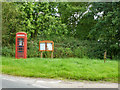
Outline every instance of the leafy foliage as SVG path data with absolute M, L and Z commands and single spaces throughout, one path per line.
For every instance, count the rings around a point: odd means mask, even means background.
M 91 33 L 90 31 L 92 37 L 95 38 L 101 42 L 104 43 L 105 47 L 105 49 L 107 49 L 109 54 L 111 54 L 111 58 L 115 57 L 113 56 L 118 56 L 119 54 L 120 36 L 119 38 L 120 34 L 120 27 L 119 29 L 120 23 L 120 13 L 119 15 L 120 11 L 120 2 L 116 2 L 112 3 L 112 2 L 110 3 L 93 3 L 93 5 L 92 10 L 95 15 L 97 15 L 97 13 L 102 12 L 104 12 L 102 16 L 103 17 L 99 17 L 99 15 L 97 19 L 97 24 L 95 26 L 91 31 Z
M 61 19 L 55 15 L 56 13 L 55 9 L 54 11 L 50 9 L 54 9 L 55 8 L 54 4 L 52 7 L 49 3 L 43 2 L 39 2 L 31 3 L 33 2 L 28 2 L 26 3 L 21 4 L 21 8 L 20 9 L 22 13 L 21 17 L 22 19 L 21 24 L 22 22 L 23 29 L 26 33 L 27 31 L 28 37 L 29 38 L 33 38 L 33 39 L 37 37 L 39 35 L 47 35 L 45 36 L 55 35 L 53 34 L 62 36 L 64 35 L 68 32 L 67 31 L 66 25 L 61 23 Z
M 79 40 L 72 37 L 65 37 L 62 39 L 59 37 L 54 36 L 54 37 L 48 39 L 51 40 L 55 42 L 54 51 L 54 58 L 65 58 L 72 57 L 85 58 L 83 57 L 90 58 L 98 58 L 103 59 L 103 55 L 104 51 L 102 44 L 99 43 L 99 42 L 84 40 Z M 27 56 L 28 58 L 35 57 L 40 57 L 39 45 L 39 41 L 43 40 L 45 39 L 41 37 L 39 40 L 36 40 L 28 41 L 27 46 Z M 4 56 L 15 56 L 15 45 L 11 45 L 13 46 L 1 47 L 4 49 L 2 49 L 3 51 L 2 52 Z M 43 52 L 43 56 L 46 58 L 50 58 L 51 52 Z
M 5 45 L 12 44 L 14 42 L 15 44 L 15 34 L 21 30 L 21 26 L 19 24 L 19 18 L 20 12 L 18 10 L 17 5 L 16 7 L 15 3 L 11 3 L 6 2 L 2 3 L 2 44 Z
M 103 3 L 73 2 L 56 2 L 58 3 L 52 2 L 18 2 L 12 3 L 4 2 L 2 5 L 2 22 L 3 22 L 2 26 L 3 30 L 2 33 L 2 37 L 3 55 L 9 56 L 13 56 L 12 52 L 13 52 L 15 45 L 15 34 L 22 31 L 27 33 L 28 41 L 28 57 L 37 57 L 39 56 L 38 45 L 38 41 L 41 40 L 53 40 L 55 43 L 55 50 L 54 54 L 56 58 L 61 57 L 78 57 L 83 58 L 81 57 L 98 58 L 103 58 L 103 54 L 106 49 L 107 51 L 107 57 L 112 59 L 115 58 L 120 59 L 120 47 L 119 49 L 120 43 L 120 13 L 120 2 L 113 2 L 109 3 L 101 2 Z M 49 56 L 50 55 L 45 52 L 44 51 L 45 57 Z M 100 15 L 101 12 L 104 13 Z M 34 49 L 34 54 L 33 52 Z

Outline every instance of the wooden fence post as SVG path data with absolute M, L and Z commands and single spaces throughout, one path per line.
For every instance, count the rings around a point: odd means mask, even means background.
M 107 51 L 105 49 L 104 56 L 104 64 L 106 61 L 106 57 Z

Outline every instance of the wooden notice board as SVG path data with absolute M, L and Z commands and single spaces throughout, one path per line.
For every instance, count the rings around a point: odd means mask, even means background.
M 42 52 L 45 51 L 51 51 L 51 58 L 53 58 L 54 45 L 54 42 L 53 41 L 45 40 L 43 41 L 39 41 L 39 51 L 41 51 L 41 59 L 42 57 Z

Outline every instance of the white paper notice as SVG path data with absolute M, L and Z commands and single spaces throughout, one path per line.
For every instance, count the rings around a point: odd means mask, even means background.
M 47 50 L 52 50 L 52 43 L 47 43 Z
M 40 43 L 40 50 L 45 50 L 45 43 Z
M 19 45 L 21 46 L 23 42 L 21 41 L 19 41 Z

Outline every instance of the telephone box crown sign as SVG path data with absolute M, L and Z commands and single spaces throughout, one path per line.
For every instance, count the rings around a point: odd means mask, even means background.
M 27 33 L 23 32 L 19 32 L 15 34 L 17 35 L 15 36 L 26 36 L 27 38 Z

